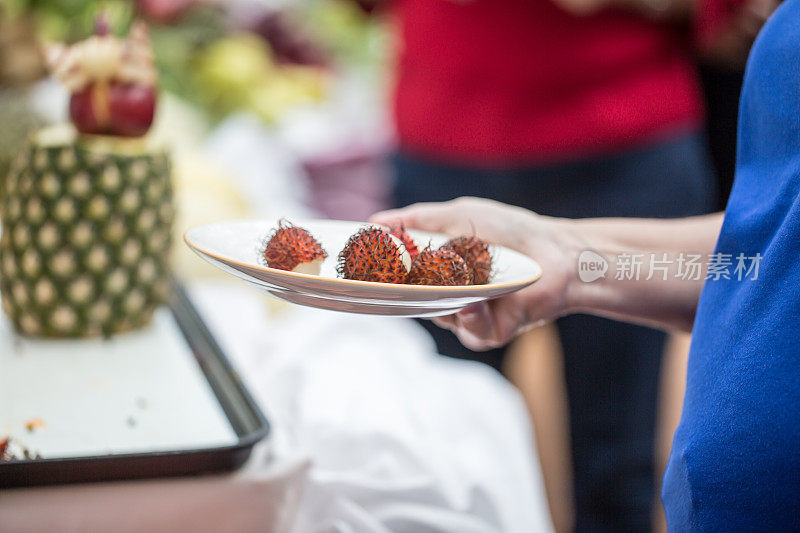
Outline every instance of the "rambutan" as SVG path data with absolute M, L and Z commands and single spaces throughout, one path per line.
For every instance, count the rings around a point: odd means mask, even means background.
M 339 254 L 337 270 L 345 279 L 400 284 L 405 283 L 411 262 L 409 254 L 398 238 L 377 227 L 364 227 L 350 237 L 344 248 Z
M 398 224 L 390 226 L 389 233 L 399 239 L 405 247 L 408 252 L 412 262 L 420 252 L 415 242 L 407 232 L 403 224 Z
M 263 248 L 263 256 L 268 267 L 282 270 L 319 275 L 322 262 L 328 255 L 317 240 L 305 229 L 295 226 L 282 218 Z
M 471 283 L 475 285 L 481 285 L 489 283 L 491 276 L 493 259 L 488 244 L 484 241 L 474 236 L 462 236 L 450 240 L 441 247 L 441 249 L 453 251 L 463 259 L 469 268 L 471 276 Z
M 471 280 L 469 268 L 464 260 L 454 251 L 441 249 L 435 250 L 425 249 L 419 254 L 412 264 L 408 277 L 408 283 L 418 285 L 433 285 L 446 286 L 469 285 Z

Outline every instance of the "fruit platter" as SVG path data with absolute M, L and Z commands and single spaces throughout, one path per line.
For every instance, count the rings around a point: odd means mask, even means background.
M 538 280 L 542 274 L 541 267 L 531 258 L 510 249 L 482 241 L 470 235 L 452 237 L 397 227 L 389 228 L 357 222 L 328 220 L 243 220 L 208 224 L 190 229 L 184 236 L 185 243 L 199 255 L 215 266 L 282 299 L 296 304 L 336 311 L 387 316 L 428 317 L 452 314 L 472 304 L 511 293 L 524 288 Z

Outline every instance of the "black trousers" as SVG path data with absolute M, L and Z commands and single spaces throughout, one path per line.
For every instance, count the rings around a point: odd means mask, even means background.
M 649 529 L 655 491 L 654 464 L 654 429 L 660 365 L 666 334 L 656 330 L 584 315 L 573 315 L 556 321 L 562 344 L 569 406 L 577 531 L 636 531 Z M 394 157 L 396 205 L 400 206 L 422 201 L 445 201 L 461 196 L 485 197 L 530 209 L 542 214 L 573 218 L 596 217 L 681 217 L 709 212 L 714 206 L 715 186 L 703 135 L 692 133 L 613 155 L 546 167 L 512 168 L 480 168 L 443 163 L 401 152 Z M 504 355 L 503 349 L 475 353 L 463 347 L 453 334 L 421 320 L 436 341 L 442 355 L 482 361 L 500 370 Z

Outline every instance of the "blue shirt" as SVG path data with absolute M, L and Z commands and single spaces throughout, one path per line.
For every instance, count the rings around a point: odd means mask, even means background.
M 700 300 L 689 359 L 686 396 L 662 490 L 669 528 L 673 531 L 800 531 L 800 0 L 789 0 L 767 21 L 750 54 L 741 98 L 736 177 L 716 251 L 732 255 L 729 279 L 707 280 Z M 750 257 L 761 255 L 757 280 L 752 273 L 740 281 L 734 271 L 738 253 Z

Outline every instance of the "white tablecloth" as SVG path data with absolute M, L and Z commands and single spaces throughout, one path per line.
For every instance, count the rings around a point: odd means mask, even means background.
M 270 445 L 259 446 L 243 470 L 234 475 L 185 480 L 159 481 L 0 492 L 0 524 L 15 531 L 38 531 L 57 525 L 61 531 L 165 531 L 190 528 L 194 531 L 395 532 L 544 532 L 551 528 L 528 418 L 519 395 L 498 374 L 483 365 L 435 356 L 433 345 L 419 326 L 408 320 L 340 314 L 292 306 L 272 312 L 265 297 L 237 281 L 193 285 L 192 298 L 273 425 Z
M 440 357 L 422 328 L 408 320 L 342 314 L 292 306 L 279 318 L 267 318 L 263 298 L 247 287 L 226 284 L 195 289 L 194 300 L 244 376 L 249 387 L 275 425 L 275 454 L 290 452 L 309 457 L 312 461 L 297 523 L 297 531 L 449 531 L 463 533 L 474 531 L 530 532 L 548 529 L 549 519 L 528 418 L 518 393 L 493 370 L 483 365 Z

